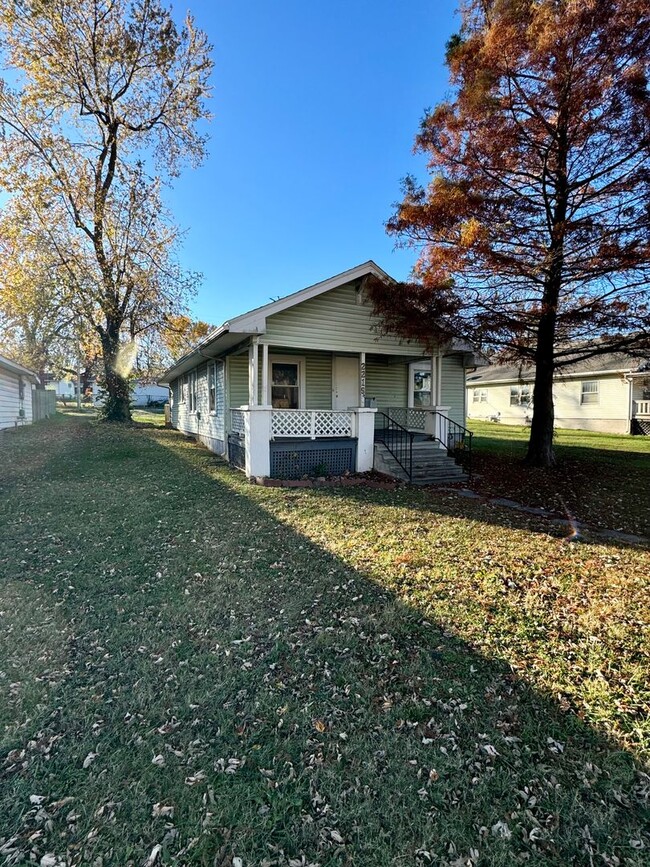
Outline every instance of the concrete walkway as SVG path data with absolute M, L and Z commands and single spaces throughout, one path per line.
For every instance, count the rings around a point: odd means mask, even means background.
M 542 518 L 555 525 L 568 528 L 570 532 L 564 539 L 568 542 L 576 542 L 583 541 L 583 532 L 602 539 L 636 545 L 650 546 L 650 538 L 611 529 L 599 528 L 578 521 L 567 515 L 563 516 L 540 507 L 528 506 L 507 498 L 486 496 L 478 493 L 468 488 L 456 488 L 446 487 L 437 489 L 468 499 L 477 500 L 489 505 L 510 509 L 517 512 L 531 515 Z

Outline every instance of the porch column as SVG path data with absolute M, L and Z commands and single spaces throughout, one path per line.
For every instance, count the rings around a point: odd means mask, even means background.
M 271 409 L 257 406 L 242 408 L 248 410 L 244 412 L 245 441 L 245 471 L 248 478 L 259 476 L 269 477 L 270 471 Z
M 360 407 L 355 411 L 356 419 L 357 450 L 356 467 L 356 472 L 367 472 L 372 470 L 374 461 L 374 437 L 376 408 L 370 408 Z
M 432 404 L 439 405 L 442 403 L 442 353 L 439 349 L 436 356 L 432 358 Z
M 366 391 L 366 352 L 360 352 L 359 379 L 359 407 L 365 407 Z
M 447 448 L 448 438 L 449 406 L 433 405 L 429 410 L 425 409 L 425 424 L 424 431 L 426 435 L 435 437 L 439 442 L 439 448 Z
M 269 347 L 267 343 L 263 343 L 262 378 L 262 397 L 261 404 L 264 406 L 271 403 L 269 395 Z
M 258 366 L 259 368 L 258 337 L 253 337 L 249 346 L 249 395 L 248 406 L 253 407 L 258 405 L 259 373 Z

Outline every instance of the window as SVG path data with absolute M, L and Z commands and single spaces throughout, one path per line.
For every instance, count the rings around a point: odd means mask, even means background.
M 478 389 L 474 388 L 473 391 L 473 395 L 472 397 L 473 403 L 487 402 L 487 389 Z
M 216 412 L 216 367 L 215 363 L 210 363 L 208 366 L 208 408 L 211 413 Z
M 298 363 L 281 361 L 283 362 L 271 362 L 271 403 L 274 408 L 299 409 L 300 405 L 300 372 Z
M 217 361 L 208 365 L 208 396 L 209 412 L 218 416 L 223 416 L 225 410 L 224 401 L 225 370 L 223 361 Z
M 18 381 L 18 396 L 20 401 L 24 401 L 25 395 L 25 382 L 21 376 Z
M 429 371 L 415 369 L 413 375 L 413 407 L 430 407 L 432 403 L 431 396 L 431 372 Z
M 179 403 L 185 404 L 187 400 L 187 376 L 183 375 L 180 379 L 180 392 Z
M 530 385 L 524 384 L 525 385 L 510 386 L 510 406 L 530 406 L 532 401 Z
M 432 360 L 426 360 L 411 364 L 409 367 L 409 379 L 408 406 L 415 408 L 424 408 L 431 407 L 435 401 L 434 395 L 435 391 L 431 384 L 436 381 L 432 374 Z
M 195 370 L 189 374 L 189 412 L 195 412 L 197 408 L 197 375 Z
M 599 403 L 599 381 L 585 381 L 581 383 L 581 405 L 595 404 Z

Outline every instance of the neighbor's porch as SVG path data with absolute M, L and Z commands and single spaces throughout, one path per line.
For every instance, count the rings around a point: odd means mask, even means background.
M 442 383 L 442 354 L 429 358 L 318 350 L 303 350 L 253 341 L 248 346 L 246 356 L 237 360 L 239 391 L 231 389 L 231 407 L 229 415 L 228 455 L 230 462 L 245 470 L 248 476 L 300 476 L 308 474 L 340 474 L 346 472 L 364 472 L 372 469 L 375 439 L 389 424 L 426 435 L 433 435 L 444 444 L 447 437 L 444 420 L 449 408 L 439 403 Z M 243 360 L 247 368 L 246 395 L 242 388 Z M 232 399 L 245 396 L 248 402 L 233 406 Z

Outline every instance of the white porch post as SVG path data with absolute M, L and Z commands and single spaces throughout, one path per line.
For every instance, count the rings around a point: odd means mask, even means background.
M 437 353 L 435 367 L 435 402 L 436 406 L 442 404 L 442 353 L 439 349 Z M 432 358 L 432 398 L 433 396 L 433 373 L 434 367 Z
M 359 407 L 365 407 L 366 389 L 366 355 L 365 351 L 360 353 L 359 376 Z
M 426 435 L 435 437 L 439 442 L 439 448 L 446 448 L 448 440 L 448 425 L 449 419 L 448 415 L 450 406 L 434 405 L 429 410 L 425 409 L 425 420 L 424 431 Z
M 259 476 L 268 477 L 270 473 L 270 455 L 271 421 L 272 410 L 268 407 L 250 406 L 241 408 L 245 410 L 244 415 L 245 445 L 245 471 L 248 478 Z
M 262 398 L 261 403 L 263 406 L 270 404 L 269 391 L 269 347 L 267 343 L 263 343 L 262 378 Z
M 356 472 L 366 472 L 372 470 L 374 461 L 374 438 L 375 420 L 376 408 L 370 408 L 360 407 L 355 411 L 356 419 L 357 451 L 356 468 Z
M 252 338 L 249 348 L 249 398 L 248 402 L 250 408 L 258 405 L 259 372 L 258 345 L 258 338 Z

